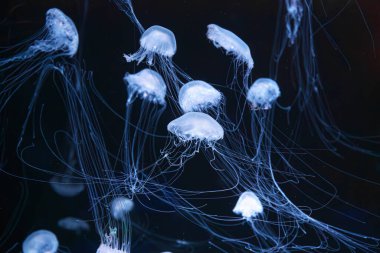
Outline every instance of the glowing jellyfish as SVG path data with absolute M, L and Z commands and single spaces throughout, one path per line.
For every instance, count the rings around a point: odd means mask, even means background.
M 28 235 L 28 236 L 24 241 L 22 245 L 22 247 L 23 253 L 53 253 L 57 252 L 59 245 L 56 235 L 50 231 L 46 230 L 38 230 Z
M 242 193 L 239 198 L 233 210 L 234 213 L 240 215 L 245 218 L 248 219 L 256 217 L 259 214 L 263 212 L 263 207 L 259 199 L 256 195 L 256 194 L 250 191 L 245 191 L 247 192 Z
M 55 192 L 61 196 L 66 197 L 72 197 L 76 196 L 82 192 L 85 188 L 84 184 L 80 181 L 68 175 L 65 175 L 61 176 L 54 176 L 49 180 L 50 185 Z
M 223 138 L 224 134 L 224 131 L 222 127 L 218 122 L 208 115 L 204 113 L 198 112 L 188 112 L 182 116 L 170 122 L 167 127 L 168 131 L 176 136 L 183 141 L 192 141 L 194 140 L 199 141 L 214 142 Z
M 301 22 L 303 14 L 303 9 L 302 5 L 299 0 L 286 0 L 285 2 L 287 11 L 286 16 L 286 30 L 288 39 L 291 44 L 294 44 L 297 37 Z
M 139 63 L 146 58 L 148 64 L 152 66 L 154 57 L 157 56 L 167 58 L 171 58 L 175 54 L 177 49 L 175 36 L 172 31 L 168 29 L 158 25 L 154 25 L 147 29 L 142 35 L 140 39 L 140 49 L 135 53 L 131 55 L 124 55 L 125 59 L 129 62 L 133 61 L 137 61 Z
M 61 219 L 57 223 L 59 227 L 60 227 L 63 229 L 75 232 L 78 234 L 84 231 L 89 231 L 90 229 L 90 228 L 89 224 L 85 221 L 81 219 L 73 217 L 66 217 Z
M 39 77 L 36 84 L 35 91 L 32 97 L 28 110 L 24 125 L 22 129 L 20 141 L 25 130 L 26 124 L 29 118 L 43 83 L 44 78 L 49 71 L 56 70 L 55 59 L 60 58 L 60 66 L 66 65 L 65 57 L 70 58 L 74 56 L 78 49 L 79 39 L 77 30 L 73 21 L 57 8 L 51 8 L 46 13 L 46 19 L 44 28 L 40 32 L 23 42 L 18 44 L 10 50 L 0 52 L 1 54 L 10 51 L 15 50 L 15 55 L 5 58 L 0 58 L 0 93 L 0 113 L 12 97 L 20 88 L 24 84 L 34 75 L 39 73 Z
M 234 33 L 215 24 L 208 24 L 207 37 L 213 43 L 216 48 L 221 48 L 225 50 L 228 55 L 232 55 L 234 59 L 238 66 L 242 63 L 246 64 L 247 70 L 245 71 L 243 83 L 245 87 L 247 85 L 248 79 L 251 72 L 254 66 L 254 63 L 249 46 L 240 38 Z
M 179 93 L 179 104 L 182 110 L 185 112 L 203 111 L 213 107 L 217 107 L 220 105 L 222 98 L 222 93 L 217 90 L 209 84 L 203 81 L 198 80 L 196 81 L 191 81 L 182 86 Z
M 277 98 L 281 95 L 280 90 L 277 83 L 273 80 L 268 78 L 258 78 L 252 85 L 249 89 L 247 95 L 247 100 L 251 102 L 254 109 L 262 109 L 266 110 L 271 108 L 273 103 L 276 102 Z
M 123 197 L 118 197 L 114 199 L 113 199 L 110 205 L 112 218 L 113 217 L 117 220 L 121 220 L 125 219 L 126 215 L 133 209 L 134 205 L 133 201 L 130 199 Z
M 155 71 L 148 69 L 144 69 L 139 72 L 135 74 L 131 74 L 127 73 L 124 77 L 124 81 L 128 84 L 128 104 L 132 101 L 136 93 L 144 99 L 147 99 L 152 102 L 155 103 L 165 104 L 166 86 L 164 81 L 160 74 Z

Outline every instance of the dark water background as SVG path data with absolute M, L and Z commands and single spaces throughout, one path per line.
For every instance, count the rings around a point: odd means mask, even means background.
M 321 77 L 330 107 L 338 126 L 347 132 L 359 135 L 380 135 L 380 2 L 368 0 L 357 1 L 363 12 L 362 16 L 354 0 L 349 3 L 345 0 L 315 2 L 315 15 L 323 22 L 331 21 L 325 27 L 326 33 L 320 32 L 314 36 Z M 229 76 L 230 60 L 208 42 L 205 35 L 207 23 L 216 23 L 233 31 L 250 45 L 255 63 L 253 78 L 268 76 L 278 8 L 277 1 L 260 0 L 232 1 L 171 0 L 165 1 L 139 0 L 134 3 L 136 15 L 145 28 L 157 23 L 175 32 L 178 49 L 173 60 L 194 78 L 224 85 Z M 127 64 L 121 56 L 126 52 L 134 52 L 138 47 L 138 34 L 127 17 L 108 0 L 87 1 L 42 0 L 24 1 L 2 0 L 0 4 L 0 45 L 11 45 L 33 34 L 43 26 L 45 11 L 52 7 L 58 7 L 74 20 L 80 32 L 80 58 L 87 70 L 93 71 L 95 84 L 113 108 L 122 113 L 126 94 L 122 80 L 125 71 L 132 72 L 136 69 L 133 64 Z M 15 175 L 0 174 L 0 235 L 0 252 L 19 252 L 22 241 L 32 231 L 43 228 L 55 231 L 61 244 L 74 252 L 94 252 L 100 243 L 93 226 L 91 232 L 77 236 L 58 228 L 56 224 L 58 219 L 69 215 L 91 220 L 90 205 L 85 192 L 71 200 L 55 195 L 48 184 L 34 180 L 22 180 L 16 176 L 46 181 L 50 177 L 20 164 L 15 154 L 15 144 L 32 90 L 31 86 L 23 89 L 12 101 L 2 121 L 5 167 Z M 380 215 L 380 187 L 344 174 L 323 165 L 317 161 L 310 160 L 310 164 L 323 176 L 335 184 L 341 198 L 354 205 Z M 181 240 L 208 240 L 199 229 L 175 215 L 167 216 L 147 215 L 140 206 L 134 212 L 142 212 L 142 223 L 154 234 Z M 380 160 L 338 147 L 341 157 L 337 157 L 326 151 L 316 153 L 319 158 L 361 178 L 380 182 Z M 330 210 L 317 211 L 314 217 L 329 223 L 357 232 L 380 237 L 380 219 L 338 202 L 332 206 L 349 216 L 366 221 L 366 223 L 359 223 Z M 41 94 L 38 108 L 45 104 L 44 127 L 47 132 L 65 126 L 64 111 L 53 88 L 46 87 Z M 199 184 L 207 186 L 208 182 L 218 180 L 203 157 L 197 157 L 185 166 L 192 171 L 187 174 L 183 185 Z M 159 252 L 169 248 L 176 252 L 187 252 L 173 242 L 167 241 L 160 242 L 148 234 L 143 235 L 136 232 L 136 252 Z M 99 105 L 98 112 L 110 131 L 105 138 L 111 143 L 117 143 L 118 133 L 122 132 L 122 124 L 109 115 L 106 109 Z M 44 168 L 58 166 L 56 161 L 48 155 L 46 149 L 37 145 L 36 149 L 27 156 L 28 160 Z M 311 134 L 306 125 L 300 132 L 302 145 L 309 147 L 321 147 L 316 136 Z M 294 89 L 287 80 L 278 80 L 285 95 L 278 101 L 284 105 L 293 95 Z M 285 123 L 286 114 L 278 112 L 276 123 L 286 131 L 290 126 Z M 285 190 L 293 201 L 303 203 L 290 188 Z M 340 52 L 329 42 L 328 35 L 335 39 Z M 281 71 L 285 71 L 290 59 L 286 58 Z M 163 124 L 171 119 L 170 115 L 163 116 Z M 363 18 L 367 22 L 371 33 L 367 29 Z M 211 248 L 207 252 L 217 252 Z M 205 252 L 207 248 L 196 252 Z M 318 199 L 318 194 L 312 197 Z

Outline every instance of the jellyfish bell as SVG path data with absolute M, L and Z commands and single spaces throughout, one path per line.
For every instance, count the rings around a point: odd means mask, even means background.
M 182 110 L 185 112 L 204 111 L 211 107 L 217 107 L 220 105 L 222 98 L 222 93 L 217 90 L 209 84 L 203 81 L 198 80 L 194 81 L 191 81 L 182 86 L 179 93 L 179 104 Z
M 148 64 L 152 66 L 154 55 L 166 58 L 172 58 L 175 53 L 177 48 L 175 36 L 173 32 L 168 29 L 158 25 L 154 25 L 147 29 L 142 35 L 140 39 L 140 49 L 135 53 L 131 55 L 124 55 L 127 62 L 136 61 L 139 63 L 146 58 Z
M 166 88 L 165 82 L 160 74 L 150 69 L 144 69 L 139 72 L 135 74 L 128 74 L 130 73 L 125 74 L 124 78 L 125 84 L 126 82 L 128 88 L 129 94 L 128 102 L 131 102 L 136 93 L 143 99 L 146 99 L 154 103 L 165 104 Z
M 111 201 L 110 208 L 111 206 L 111 214 L 114 219 L 119 220 L 124 220 L 127 214 L 134 208 L 134 204 L 132 200 L 124 197 L 117 197 Z
M 234 213 L 241 216 L 246 219 L 254 218 L 255 217 L 263 212 L 263 207 L 259 199 L 256 195 L 256 194 L 250 191 L 245 191 L 247 192 L 242 193 L 239 198 L 233 210 Z
M 79 38 L 77 29 L 73 21 L 60 10 L 56 8 L 51 8 L 46 13 L 46 26 L 49 33 L 48 38 L 55 42 L 49 44 L 54 44 L 70 56 L 74 56 L 77 51 L 79 42 Z M 46 45 L 48 50 L 50 48 Z
M 78 180 L 74 179 L 68 175 L 69 176 L 54 176 L 49 180 L 50 185 L 54 191 L 55 192 L 59 195 L 65 197 L 72 197 L 76 196 L 82 192 L 85 188 L 84 184 Z
M 280 95 L 281 93 L 278 84 L 274 80 L 267 78 L 258 78 L 252 85 L 249 89 L 247 93 L 247 99 L 251 104 L 254 110 L 255 109 L 261 109 L 266 110 L 270 109 Z
M 78 218 L 72 217 L 67 217 L 60 219 L 57 223 L 57 225 L 63 229 L 76 232 L 76 233 L 80 233 L 84 231 L 89 231 L 90 229 L 90 227 L 87 222 Z
M 199 141 L 214 142 L 224 138 L 224 131 L 221 125 L 214 119 L 208 115 L 204 113 L 200 112 L 189 112 L 170 122 L 167 127 L 168 131 L 176 136 L 183 141 L 192 141 L 194 140 Z
M 254 63 L 253 59 L 251 55 L 250 49 L 246 43 L 234 33 L 215 24 L 210 24 L 206 27 L 208 28 L 206 36 L 213 43 L 216 48 L 223 48 L 226 52 L 228 54 L 232 55 L 238 62 L 243 62 L 247 65 L 248 69 L 252 69 L 254 67 Z
M 55 234 L 50 231 L 46 230 L 38 230 L 28 235 L 28 236 L 24 241 L 22 245 L 22 247 L 23 253 L 53 253 L 57 252 L 59 245 L 58 239 L 57 238 Z

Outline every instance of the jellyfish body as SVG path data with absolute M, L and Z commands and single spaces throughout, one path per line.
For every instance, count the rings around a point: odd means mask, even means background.
M 256 194 L 250 191 L 245 191 L 247 192 L 242 193 L 239 198 L 233 210 L 234 214 L 240 215 L 246 219 L 254 218 L 255 217 L 259 214 L 263 212 L 263 207 L 259 199 L 256 195 Z
M 299 0 L 286 0 L 285 2 L 287 11 L 285 19 L 286 19 L 286 28 L 287 36 L 289 40 L 290 44 L 294 44 L 299 32 L 300 25 L 303 15 L 303 9 L 302 5 Z
M 46 230 L 38 230 L 28 235 L 28 236 L 24 241 L 22 245 L 22 247 L 23 253 L 53 253 L 57 252 L 59 245 L 56 235 L 50 231 Z
M 165 104 L 166 86 L 164 81 L 160 74 L 155 71 L 148 69 L 144 69 L 139 72 L 135 74 L 131 74 L 127 73 L 124 77 L 124 80 L 127 84 L 129 93 L 128 96 L 128 103 L 130 103 L 135 95 L 136 93 L 143 98 L 155 103 Z
M 196 80 L 198 81 L 191 81 L 182 86 L 179 93 L 179 104 L 183 112 L 191 112 L 202 111 L 206 110 L 211 107 L 216 107 L 220 105 L 222 98 L 222 94 L 217 90 L 209 84 L 203 81 Z
M 71 19 L 67 16 L 60 10 L 56 8 L 51 8 L 46 13 L 45 26 L 42 32 L 44 34 L 41 39 L 36 39 L 26 50 L 21 52 L 14 56 L 7 59 L 0 59 L 0 66 L 2 66 L 14 62 L 27 60 L 33 57 L 37 56 L 38 53 L 60 53 L 66 55 L 70 57 L 74 56 L 77 51 L 79 42 L 79 38 L 77 30 L 75 25 Z
M 176 136 L 183 141 L 190 141 L 195 140 L 199 141 L 214 142 L 223 138 L 224 134 L 224 131 L 221 125 L 214 119 L 208 115 L 204 113 L 200 112 L 188 112 L 182 116 L 170 122 L 167 127 L 168 131 Z
M 130 199 L 123 197 L 118 197 L 114 199 L 113 199 L 110 205 L 111 209 L 111 216 L 117 220 L 121 220 L 125 219 L 126 215 L 133 209 L 134 205 L 133 201 Z
M 243 62 L 247 65 L 248 69 L 252 69 L 254 66 L 254 62 L 251 55 L 250 49 L 246 43 L 234 33 L 215 24 L 208 24 L 207 37 L 213 43 L 216 48 L 223 48 L 227 54 L 231 55 L 239 62 Z
M 135 53 L 131 55 L 124 55 L 127 62 L 136 61 L 139 63 L 146 58 L 148 64 L 151 65 L 153 64 L 153 59 L 155 55 L 166 58 L 172 58 L 175 53 L 177 48 L 175 36 L 173 32 L 168 29 L 158 25 L 154 25 L 147 29 L 142 35 L 140 39 L 140 49 Z
M 71 231 L 78 233 L 80 233 L 84 231 L 89 231 L 90 229 L 90 227 L 86 221 L 73 217 L 67 217 L 60 219 L 57 223 L 57 225 L 63 229 Z
M 49 181 L 50 185 L 55 192 L 61 196 L 66 197 L 72 197 L 76 196 L 82 192 L 85 188 L 84 184 L 78 180 L 73 179 L 69 176 L 54 176 Z
M 249 89 L 247 93 L 247 99 L 252 105 L 253 109 L 261 109 L 266 110 L 271 108 L 273 104 L 281 94 L 278 85 L 274 80 L 267 78 L 258 78 L 252 85 Z
M 21 131 L 19 145 L 22 140 L 25 130 L 28 121 L 42 87 L 45 78 L 48 73 L 56 71 L 62 75 L 66 74 L 59 71 L 60 67 L 68 65 L 66 58 L 72 58 L 78 50 L 79 38 L 77 30 L 72 20 L 57 8 L 47 10 L 44 28 L 37 34 L 23 42 L 18 44 L 5 52 L 16 51 L 15 55 L 5 58 L 0 58 L 0 112 L 2 111 L 13 96 L 33 75 L 40 74 L 36 82 L 35 89 L 28 108 L 24 124 Z M 59 64 L 54 61 L 59 58 L 60 60 Z

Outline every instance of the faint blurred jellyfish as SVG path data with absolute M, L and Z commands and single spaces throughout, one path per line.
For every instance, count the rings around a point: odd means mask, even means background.
M 256 194 L 250 191 L 245 191 L 247 192 L 242 193 L 239 198 L 233 210 L 234 213 L 240 215 L 246 219 L 254 218 L 255 217 L 259 214 L 263 212 L 263 207 L 259 199 L 256 195 Z
M 225 50 L 228 55 L 232 55 L 237 66 L 236 71 L 243 64 L 245 64 L 247 68 L 244 75 L 243 84 L 246 89 L 248 85 L 248 79 L 252 70 L 254 66 L 254 62 L 251 54 L 249 46 L 240 38 L 234 33 L 215 24 L 208 24 L 207 37 L 213 43 L 216 48 L 221 48 Z
M 75 233 L 80 234 L 81 232 L 85 232 L 90 230 L 90 227 L 87 222 L 78 218 L 72 217 L 66 217 L 61 219 L 57 223 L 59 227 L 60 227 L 63 229 L 75 232 Z
M 61 176 L 54 176 L 49 180 L 50 185 L 55 192 L 61 196 L 66 197 L 72 197 L 76 196 L 82 192 L 85 188 L 84 183 L 79 180 L 70 176 L 71 175 L 63 175 Z
M 124 220 L 127 214 L 129 214 L 129 212 L 133 210 L 134 204 L 132 200 L 124 197 L 118 197 L 114 199 L 113 199 L 110 205 L 111 210 L 111 214 L 114 219 L 119 220 Z
M 223 97 L 221 92 L 217 90 L 209 84 L 203 81 L 197 80 L 195 81 L 191 81 L 182 86 L 179 93 L 179 104 L 184 113 L 193 112 L 206 111 L 211 108 L 215 108 L 219 107 Z
M 57 252 L 59 245 L 56 235 L 50 231 L 46 230 L 38 230 L 28 235 L 28 236 L 24 241 L 22 245 L 22 247 L 23 253 L 53 253 Z
M 273 80 L 268 78 L 258 78 L 252 85 L 249 89 L 247 93 L 247 100 L 251 102 L 252 104 L 253 109 L 257 110 L 259 109 L 266 110 L 270 109 L 280 95 L 280 90 L 277 83 Z
M 285 2 L 287 11 L 285 19 L 286 25 L 287 36 L 289 40 L 290 44 L 294 44 L 298 34 L 301 22 L 303 15 L 303 9 L 302 5 L 299 0 L 286 0 Z
M 0 58 L 0 75 L 3 76 L 0 80 L 0 111 L 2 111 L 8 102 L 21 86 L 35 74 L 40 73 L 39 79 L 37 81 L 36 88 L 28 109 L 28 113 L 25 122 L 27 121 L 38 96 L 44 79 L 47 73 L 55 68 L 55 59 L 60 59 L 60 64 L 66 64 L 64 57 L 73 57 L 77 51 L 79 42 L 78 33 L 73 21 L 60 10 L 56 8 L 52 8 L 47 11 L 45 25 L 43 29 L 35 35 L 25 41 L 14 46 L 4 51 L 0 51 L 1 55 L 14 51 L 15 55 L 4 58 Z M 22 136 L 24 130 L 23 128 L 21 135 Z

